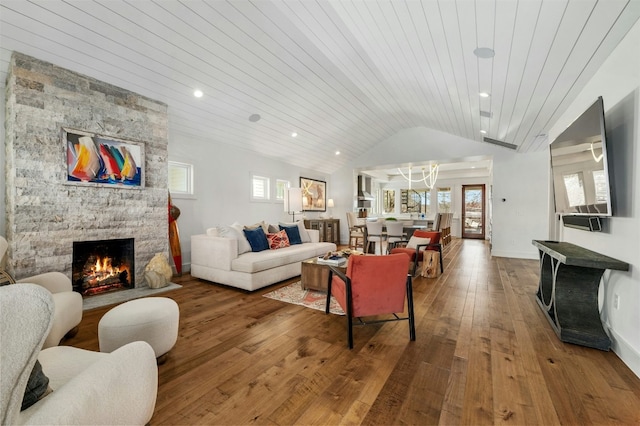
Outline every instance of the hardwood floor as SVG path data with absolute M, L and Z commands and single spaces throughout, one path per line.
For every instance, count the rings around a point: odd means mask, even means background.
M 417 340 L 409 342 L 407 322 L 360 327 L 354 330 L 354 350 L 347 350 L 345 318 L 261 297 L 283 283 L 250 294 L 185 276 L 174 279 L 184 287 L 161 295 L 176 300 L 181 308 L 179 337 L 165 364 L 159 366 L 158 398 L 151 424 L 386 424 L 542 424 L 640 424 L 640 380 L 612 353 L 561 343 L 533 299 L 538 283 L 538 261 L 490 257 L 485 241 L 454 239 L 445 251 L 445 273 L 436 279 L 417 278 L 414 283 Z M 97 323 L 109 307 L 86 311 L 78 335 L 64 343 L 97 351 Z

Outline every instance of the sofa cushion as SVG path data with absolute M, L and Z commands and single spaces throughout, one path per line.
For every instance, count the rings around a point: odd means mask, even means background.
M 416 250 L 418 245 L 425 245 L 430 243 L 430 238 L 420 237 L 418 237 L 414 235 L 412 235 L 406 247 L 411 249 Z M 424 250 L 424 247 L 421 247 L 422 250 Z
M 269 231 L 268 227 L 270 226 L 264 221 L 261 221 L 254 224 L 245 226 L 244 225 L 244 229 L 254 229 L 260 227 L 262 228 L 265 234 L 267 234 Z
M 238 239 L 238 254 L 246 253 L 251 251 L 251 247 L 243 232 L 243 226 L 236 222 L 229 226 L 224 226 L 219 228 L 219 236 L 225 238 Z
M 291 246 L 289 240 L 285 230 L 284 230 L 273 233 L 267 233 L 267 239 L 269 242 L 269 249 L 277 249 Z
M 291 245 L 303 244 L 302 243 L 302 242 L 298 226 L 297 225 L 289 226 L 283 226 L 281 223 L 280 226 L 279 224 L 280 230 L 285 230 L 287 234 L 290 244 Z
M 250 273 L 254 273 L 302 261 L 325 253 L 331 250 L 335 250 L 335 244 L 323 242 L 325 243 L 311 243 L 294 245 L 276 250 L 270 250 L 259 252 L 251 252 L 243 254 L 232 260 L 231 265 L 232 271 Z
M 270 246 L 265 234 L 263 228 L 260 226 L 254 229 L 244 229 L 243 232 L 247 239 L 251 247 L 251 252 L 258 252 L 268 250 Z
M 302 243 L 310 243 L 311 239 L 309 234 L 306 229 L 303 221 L 296 221 L 298 222 L 286 223 L 280 222 L 279 225 L 288 227 L 293 226 L 298 226 L 298 228 L 300 236 Z

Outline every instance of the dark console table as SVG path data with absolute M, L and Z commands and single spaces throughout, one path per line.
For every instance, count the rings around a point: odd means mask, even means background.
M 598 289 L 601 278 L 606 269 L 628 271 L 629 264 L 572 244 L 564 242 L 533 240 L 533 245 L 539 249 L 540 259 L 540 277 L 537 295 L 537 301 L 559 338 L 564 342 L 581 345 L 608 351 L 611 343 L 602 326 L 598 305 Z

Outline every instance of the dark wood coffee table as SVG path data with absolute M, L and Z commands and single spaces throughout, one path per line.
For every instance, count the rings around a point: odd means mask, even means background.
M 309 259 L 301 262 L 301 283 L 302 289 L 311 289 L 326 292 L 327 290 L 329 271 L 329 265 L 325 264 L 319 264 L 316 257 Z M 346 272 L 346 263 L 345 265 L 338 268 Z

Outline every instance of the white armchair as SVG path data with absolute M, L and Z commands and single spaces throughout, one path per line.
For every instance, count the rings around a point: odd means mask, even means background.
M 30 277 L 22 278 L 15 281 L 18 283 L 31 283 L 39 285 L 45 288 L 52 294 L 55 308 L 53 325 L 49 334 L 44 343 L 43 348 L 57 346 L 64 336 L 73 337 L 77 332 L 77 328 L 82 319 L 83 309 L 83 301 L 82 296 L 79 292 L 74 292 L 71 280 L 61 272 L 49 272 Z M 4 237 L 0 236 L 0 262 L 4 262 L 8 244 Z
M 132 342 L 111 353 L 94 352 L 66 346 L 40 350 L 52 324 L 54 307 L 51 293 L 38 285 L 25 284 L 0 287 L 0 391 L 0 424 L 115 424 L 142 425 L 148 423 L 153 414 L 157 393 L 157 368 L 154 351 L 146 342 Z M 53 391 L 25 410 L 20 411 L 25 388 L 36 359 L 38 359 Z
M 73 291 L 72 284 L 69 278 L 61 272 L 50 272 L 16 280 L 16 283 L 30 283 L 39 285 L 48 290 L 52 295 L 55 308 L 54 312 L 53 325 L 42 347 L 46 348 L 57 346 L 64 336 L 73 337 L 77 332 L 77 328 L 82 320 L 83 308 L 83 299 L 80 293 Z

